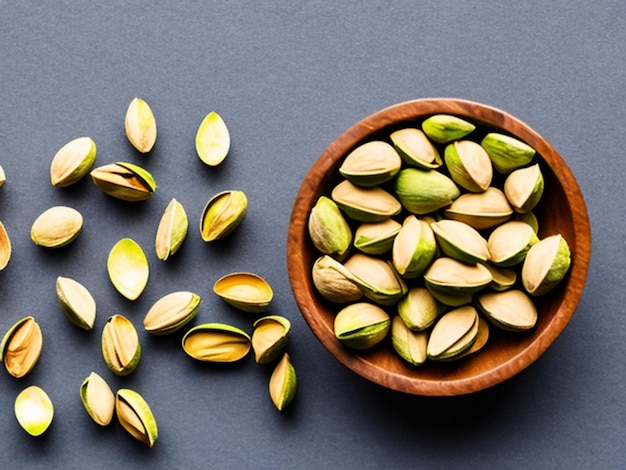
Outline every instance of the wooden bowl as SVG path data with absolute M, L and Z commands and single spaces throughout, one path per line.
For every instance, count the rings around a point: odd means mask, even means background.
M 298 307 L 312 331 L 326 348 L 342 363 L 357 374 L 384 387 L 415 395 L 442 396 L 468 394 L 493 386 L 517 374 L 539 358 L 565 328 L 576 308 L 582 293 L 587 273 L 591 248 L 590 225 L 583 197 L 575 179 L 565 162 L 548 142 L 527 125 L 503 111 L 474 102 L 454 99 L 424 99 L 401 103 L 379 111 L 357 123 L 338 137 L 315 162 L 304 179 L 293 205 L 287 243 L 287 261 L 289 278 Z M 325 300 L 317 293 L 312 281 L 311 268 L 319 254 L 313 246 L 308 235 L 308 215 L 320 195 L 329 195 L 331 190 L 340 180 L 338 169 L 343 158 L 359 144 L 375 139 L 386 139 L 394 129 L 409 126 L 418 127 L 423 119 L 437 113 L 453 114 L 490 129 L 504 131 L 531 145 L 537 152 L 536 161 L 540 161 L 545 181 L 545 188 L 541 203 L 534 211 L 539 221 L 540 238 L 560 232 L 570 245 L 572 262 L 567 276 L 556 289 L 536 301 L 539 317 L 535 328 L 525 333 L 493 332 L 486 346 L 476 353 L 452 362 L 429 361 L 418 367 L 408 364 L 399 357 L 388 341 L 366 352 L 355 351 L 344 346 L 335 338 L 333 330 L 334 316 L 341 307 Z

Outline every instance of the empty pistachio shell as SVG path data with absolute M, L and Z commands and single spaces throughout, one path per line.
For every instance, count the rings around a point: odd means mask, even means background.
M 431 262 L 436 254 L 437 247 L 433 231 L 428 223 L 418 219 L 415 215 L 410 215 L 405 219 L 400 231 L 395 237 L 392 250 L 392 259 L 393 265 L 397 272 L 404 278 L 415 278 L 422 274 Z
M 7 265 L 10 260 L 12 251 L 10 239 L 7 231 L 3 223 L 0 221 L 0 271 L 2 271 Z
M 112 283 L 118 292 L 129 300 L 134 300 L 139 297 L 147 285 L 149 274 L 149 268 L 147 259 L 141 247 L 133 240 L 128 237 L 117 242 L 111 250 L 108 257 L 107 267 L 109 276 Z
M 534 327 L 538 318 L 537 310 L 533 302 L 527 294 L 520 290 L 512 289 L 501 292 L 488 292 L 480 294 L 477 298 L 477 306 L 494 325 L 502 329 L 509 331 L 524 331 Z
M 448 218 L 464 222 L 474 228 L 478 230 L 491 228 L 504 222 L 510 218 L 513 213 L 513 209 L 510 205 L 504 193 L 499 188 L 491 187 L 481 193 L 466 193 L 457 198 L 444 212 Z
M 376 223 L 364 223 L 359 225 L 356 230 L 354 238 L 354 246 L 362 252 L 373 255 L 381 255 L 389 251 L 392 247 L 395 237 L 403 226 L 395 220 L 390 218 L 385 221 Z
M 134 98 L 129 105 L 125 117 L 125 128 L 127 137 L 130 143 L 141 153 L 148 153 L 153 147 L 157 137 L 157 127 L 155 118 L 151 109 L 147 102 L 139 98 Z
M 31 239 L 37 245 L 49 248 L 56 248 L 64 246 L 74 241 L 82 229 L 83 221 L 83 217 L 77 210 L 66 206 L 56 206 L 48 209 L 36 218 L 31 227 Z
M 86 175 L 94 164 L 96 157 L 96 143 L 89 137 L 80 137 L 69 142 L 59 149 L 52 160 L 50 168 L 50 177 L 52 185 L 58 187 L 66 187 L 76 183 Z
M 144 169 L 134 164 L 122 162 L 102 166 L 92 170 L 90 174 L 96 187 L 109 196 L 126 201 L 134 202 L 146 200 L 154 194 L 157 188 L 156 182 L 150 173 Z
M 165 261 L 172 255 L 176 253 L 182 244 L 187 234 L 188 228 L 188 218 L 184 208 L 180 202 L 173 198 L 167 206 L 160 220 L 157 230 L 155 241 L 155 246 L 157 257 L 161 260 Z
M 397 306 L 399 315 L 406 327 L 412 330 L 417 331 L 425 330 L 433 324 L 437 318 L 443 311 L 443 306 L 437 302 L 433 295 L 425 287 L 412 287 L 408 292 L 406 296 L 401 299 Z
M 571 263 L 571 254 L 567 241 L 560 235 L 553 235 L 543 239 L 531 247 L 528 252 L 524 261 L 521 274 L 524 287 L 529 294 L 536 296 L 544 295 L 556 287 L 566 275 Z
M 395 149 L 388 143 L 381 141 L 371 141 L 359 146 L 347 155 L 339 169 L 339 173 L 356 185 L 369 187 L 378 185 L 390 180 L 397 174 L 400 169 L 402 161 Z
M 217 323 L 205 323 L 197 326 L 189 330 L 184 336 L 182 340 L 182 346 L 184 351 L 191 357 L 199 361 L 212 362 L 233 362 L 238 361 L 247 356 L 251 348 L 251 339 L 249 335 L 241 329 L 227 324 Z
M 444 219 L 430 225 L 435 235 L 439 246 L 443 252 L 448 256 L 464 262 L 473 264 L 479 262 L 483 263 L 487 261 L 490 255 L 487 242 L 479 232 L 475 229 L 463 222 L 452 220 Z
M 381 305 L 394 305 L 404 296 L 407 291 L 407 287 L 390 262 L 364 254 L 356 253 L 347 260 L 344 264 L 345 268 L 350 272 L 352 276 L 351 280 L 360 288 L 365 297 Z
M 104 379 L 95 372 L 91 372 L 89 376 L 85 378 L 80 387 L 80 394 L 81 400 L 87 412 L 94 422 L 102 426 L 106 426 L 111 422 L 115 408 L 115 397 L 111 389 Z
M 4 365 L 9 374 L 17 378 L 25 377 L 35 366 L 41 354 L 43 343 L 43 336 L 39 325 L 32 316 L 27 316 L 15 323 L 7 332 L 3 338 L 0 348 Z
M 229 190 L 218 193 L 208 201 L 203 210 L 200 221 L 200 230 L 202 239 L 207 242 L 223 238 L 230 233 L 242 222 L 247 210 L 247 199 L 244 192 L 240 191 Z
M 291 325 L 288 319 L 277 315 L 271 315 L 259 319 L 253 324 L 254 330 L 251 339 L 251 341 L 255 356 L 255 361 L 260 364 L 264 364 L 272 362 L 277 359 L 282 352 L 287 343 Z
M 71 323 L 83 329 L 88 330 L 93 329 L 96 316 L 96 304 L 94 298 L 86 288 L 77 281 L 70 278 L 59 276 L 56 281 L 56 287 L 57 299 L 61 307 L 62 311 Z
M 507 174 L 516 169 L 525 166 L 531 162 L 536 152 L 533 148 L 518 139 L 514 138 L 510 136 L 494 132 L 486 135 L 481 142 L 482 147 L 486 150 L 490 157 L 496 170 L 501 173 Z
M 138 393 L 130 389 L 121 389 L 117 391 L 115 399 L 115 409 L 118 420 L 124 429 L 130 433 L 133 437 L 144 444 L 149 447 L 153 447 L 158 437 L 158 430 L 157 423 L 150 407 L 143 397 Z
M 318 292 L 326 299 L 336 303 L 345 303 L 357 300 L 363 296 L 362 291 L 352 280 L 354 277 L 346 267 L 338 261 L 327 255 L 323 255 L 316 260 L 312 269 L 312 276 L 313 282 Z
M 195 143 L 198 156 L 204 163 L 210 166 L 217 166 L 225 159 L 228 154 L 230 147 L 230 135 L 226 124 L 220 115 L 215 112 L 210 112 L 203 120 L 198 129 Z
M 193 292 L 183 291 L 178 291 L 166 295 L 155 302 L 149 310 L 144 318 L 144 329 L 149 333 L 155 335 L 163 335 L 172 333 L 178 330 L 194 318 L 198 313 L 201 297 Z
M 285 353 L 274 370 L 270 378 L 269 385 L 269 393 L 272 400 L 277 409 L 281 411 L 287 407 L 292 401 L 295 395 L 297 387 L 297 380 L 295 370 L 290 360 L 289 356 Z
M 537 204 L 542 196 L 544 188 L 544 179 L 538 163 L 526 168 L 522 168 L 512 171 L 507 177 L 504 183 L 504 193 L 515 211 L 519 213 L 525 213 L 531 211 Z
M 398 214 L 401 210 L 401 204 L 396 198 L 386 191 L 378 187 L 365 188 L 354 185 L 349 180 L 344 180 L 333 189 L 331 195 L 332 199 L 350 219 L 362 222 L 378 222 L 386 220 L 390 217 Z
M 32 385 L 21 391 L 16 398 L 14 406 L 15 415 L 21 427 L 29 434 L 33 436 L 40 436 L 46 431 L 52 422 L 54 414 L 54 409 L 53 404 L 46 392 L 38 386 Z
M 481 264 L 470 264 L 464 263 L 449 257 L 440 257 L 435 260 L 424 275 L 424 279 L 427 286 L 430 285 L 437 289 L 446 291 L 450 293 L 467 294 L 476 293 L 488 285 L 492 280 L 492 276 L 488 269 Z
M 512 220 L 495 228 L 488 237 L 488 245 L 491 262 L 500 267 L 509 267 L 514 266 L 522 262 L 531 246 L 540 241 L 531 226 L 521 221 Z
M 331 199 L 325 196 L 321 196 L 312 209 L 308 219 L 308 229 L 311 240 L 316 248 L 322 253 L 328 255 L 341 259 L 345 256 L 350 248 L 352 241 L 352 231 L 336 203 Z
M 490 186 L 492 179 L 493 173 L 491 160 L 485 150 L 478 144 L 469 140 L 460 140 L 446 146 L 444 154 L 445 163 L 454 182 L 458 185 L 472 192 L 483 192 Z
M 451 204 L 460 195 L 460 191 L 453 180 L 438 171 L 432 170 L 424 170 L 416 168 L 407 168 L 400 171 L 396 179 L 395 185 L 396 195 L 405 209 L 414 214 L 421 215 L 436 211 Z
M 403 359 L 411 364 L 418 366 L 423 364 L 427 358 L 427 350 L 428 332 L 424 331 L 414 331 L 410 330 L 399 315 L 393 318 L 391 326 L 391 336 L 393 348 L 400 356 Z
M 121 315 L 117 314 L 108 319 L 103 329 L 101 342 L 103 358 L 109 369 L 118 376 L 125 376 L 133 372 L 138 364 L 141 357 L 141 347 L 136 329 L 130 320 Z
M 375 305 L 365 302 L 359 302 L 345 307 L 338 312 L 334 321 L 334 330 L 336 338 L 345 345 L 351 348 L 361 350 L 372 348 L 386 337 L 390 329 L 391 323 L 389 315 L 381 308 Z
M 265 311 L 268 307 L 273 297 L 273 292 L 271 286 L 260 276 L 254 273 L 240 272 L 235 272 L 224 276 L 217 280 L 213 287 L 214 292 L 225 301 L 231 305 L 245 312 L 256 313 Z
M 390 138 L 401 157 L 408 165 L 414 166 L 426 169 L 433 169 L 441 166 L 442 160 L 436 147 L 432 144 L 421 130 L 413 128 L 406 128 L 395 131 L 391 133 Z
M 445 114 L 438 114 L 430 117 L 422 122 L 422 129 L 429 138 L 438 143 L 445 143 L 460 139 L 471 133 L 476 128 L 473 124 L 458 117 Z
M 427 348 L 428 357 L 434 360 L 449 360 L 459 356 L 468 351 L 476 340 L 478 332 L 479 318 L 478 314 L 475 308 L 471 306 L 464 306 L 452 310 L 444 314 L 437 322 L 433 328 L 429 337 Z

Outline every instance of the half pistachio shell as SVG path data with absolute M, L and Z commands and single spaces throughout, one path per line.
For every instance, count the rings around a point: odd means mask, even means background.
M 147 102 L 139 98 L 134 98 L 129 105 L 125 117 L 125 129 L 127 137 L 132 146 L 140 152 L 145 153 L 149 152 L 153 147 L 156 141 L 157 135 L 157 129 L 156 120 L 152 111 Z
M 521 275 L 524 288 L 529 293 L 534 296 L 544 295 L 552 290 L 563 280 L 569 269 L 571 262 L 571 255 L 568 243 L 560 234 L 547 237 L 537 243 L 530 248 L 523 263 Z
M 91 372 L 89 376 L 85 378 L 80 387 L 80 396 L 85 409 L 89 415 L 98 425 L 105 426 L 111 422 L 115 409 L 115 396 L 109 386 L 103 378 L 95 372 Z
M 141 395 L 133 390 L 129 389 L 121 389 L 117 391 L 115 399 L 115 409 L 118 420 L 122 426 L 129 434 L 142 443 L 151 448 L 153 447 L 158 437 L 158 429 L 156 420 L 149 405 Z
M 361 251 L 367 254 L 376 255 L 381 255 L 386 253 L 391 249 L 395 238 L 402 226 L 399 222 L 390 218 L 385 221 L 376 223 L 364 223 L 359 225 L 356 230 L 354 238 L 354 246 Z
M 184 351 L 191 357 L 199 361 L 224 363 L 235 362 L 240 360 L 247 356 L 251 349 L 251 338 L 246 332 L 234 326 L 221 323 L 205 323 L 197 326 L 189 330 L 184 336 L 182 340 L 182 346 Z
M 235 272 L 224 276 L 217 280 L 213 287 L 214 292 L 225 301 L 231 305 L 243 311 L 253 313 L 257 313 L 266 311 L 273 297 L 273 290 L 267 281 L 257 274 L 246 272 Z
M 10 239 L 7 231 L 3 223 L 0 220 L 0 271 L 4 270 L 10 260 L 11 256 L 12 249 Z
M 536 152 L 532 147 L 516 138 L 503 134 L 494 132 L 486 135 L 481 142 L 481 146 L 486 150 L 490 157 L 496 170 L 500 173 L 507 174 L 514 170 L 525 166 L 529 164 L 535 156 Z
M 219 114 L 213 111 L 204 118 L 199 127 L 196 136 L 195 144 L 197 153 L 202 162 L 210 166 L 218 166 L 226 157 L 230 149 L 230 134 L 225 122 Z
M 424 275 L 424 279 L 427 286 L 432 286 L 436 289 L 446 291 L 452 294 L 473 294 L 485 288 L 493 279 L 491 274 L 488 269 L 481 264 L 470 264 L 464 263 L 449 257 L 440 257 L 435 260 Z
M 407 293 L 407 286 L 396 271 L 391 263 L 375 257 L 359 253 L 356 253 L 347 260 L 344 265 L 346 269 L 350 272 L 352 282 L 356 284 L 367 298 L 380 305 L 394 305 Z
M 538 163 L 529 167 L 515 170 L 508 175 L 504 183 L 504 193 L 515 211 L 519 213 L 526 213 L 534 209 L 542 197 L 544 188 L 544 179 Z
M 494 227 L 503 223 L 509 219 L 513 213 L 513 209 L 510 205 L 504 193 L 499 188 L 491 187 L 481 193 L 466 193 L 457 198 L 444 212 L 446 217 L 455 220 L 463 222 L 478 230 L 487 229 Z
M 108 257 L 107 267 L 109 276 L 112 283 L 118 292 L 129 300 L 136 300 L 141 294 L 147 285 L 149 274 L 149 268 L 148 261 L 141 247 L 133 240 L 128 237 L 117 242 L 111 250 Z
M 149 333 L 155 335 L 166 335 L 177 331 L 193 319 L 197 315 L 201 301 L 201 297 L 193 292 L 185 291 L 178 291 L 166 295 L 155 302 L 149 310 L 144 318 L 144 329 Z
M 491 322 L 495 326 L 508 331 L 525 331 L 534 327 L 537 321 L 538 315 L 536 307 L 530 297 L 522 291 L 517 289 L 512 289 L 501 292 L 489 292 L 480 294 L 477 298 L 477 305 L 479 309 Z
M 103 328 L 101 342 L 103 358 L 109 369 L 115 374 L 119 376 L 124 376 L 128 375 L 135 370 L 141 357 L 141 347 L 136 329 L 130 320 L 121 315 L 117 314 L 109 318 Z
M 247 211 L 247 199 L 244 192 L 236 190 L 229 190 L 218 193 L 208 201 L 203 210 L 200 220 L 200 231 L 202 239 L 206 242 L 212 241 L 223 238 L 232 232 L 243 220 Z
M 427 358 L 427 352 L 428 332 L 424 331 L 413 331 L 409 329 L 400 316 L 395 316 L 392 321 L 391 328 L 391 336 L 393 348 L 399 355 L 403 359 L 409 363 L 418 366 L 423 364 Z
M 395 131 L 391 133 L 390 138 L 401 157 L 408 165 L 414 166 L 425 169 L 434 169 L 442 166 L 442 160 L 436 147 L 431 143 L 422 130 L 413 128 L 406 128 Z
M 405 219 L 401 229 L 394 239 L 392 250 L 392 259 L 393 265 L 397 272 L 404 278 L 410 279 L 420 276 L 434 259 L 437 249 L 435 237 L 430 225 L 426 222 L 417 218 L 412 214 Z
M 479 322 L 479 317 L 475 308 L 471 306 L 464 306 L 452 310 L 443 315 L 437 322 L 433 328 L 429 337 L 427 348 L 427 354 L 430 359 L 437 360 L 449 360 L 459 357 L 469 350 L 476 340 L 478 332 Z
M 432 325 L 443 311 L 445 309 L 426 288 L 418 286 L 410 289 L 405 297 L 401 299 L 397 306 L 399 315 L 406 327 L 414 331 L 420 331 L 425 330 Z
M 66 187 L 75 184 L 89 172 L 95 161 L 96 157 L 96 143 L 89 137 L 80 137 L 69 142 L 59 149 L 52 159 L 50 170 L 50 174 L 51 184 L 56 187 Z
M 295 369 L 290 360 L 289 356 L 285 353 L 274 370 L 270 378 L 269 385 L 269 393 L 273 403 L 279 411 L 284 410 L 292 401 L 295 395 L 297 387 L 297 379 Z
M 161 260 L 165 261 L 177 252 L 185 239 L 188 231 L 188 218 L 184 208 L 174 197 L 167 206 L 160 220 L 157 230 L 155 241 L 155 246 L 157 257 Z
M 96 314 L 96 303 L 93 297 L 86 287 L 77 281 L 70 278 L 59 276 L 56 281 L 56 287 L 57 299 L 61 307 L 62 311 L 70 322 L 79 327 L 85 330 L 92 330 L 95 322 Z
M 430 225 L 435 235 L 439 246 L 443 252 L 448 256 L 467 263 L 484 263 L 489 259 L 490 255 L 487 242 L 479 232 L 467 224 L 456 220 L 443 219 Z
M 346 303 L 360 299 L 363 294 L 357 284 L 353 281 L 354 277 L 350 271 L 341 263 L 328 255 L 323 255 L 316 260 L 312 269 L 312 279 L 317 291 L 326 299 L 336 303 Z
M 495 228 L 489 236 L 487 243 L 490 255 L 491 262 L 497 266 L 504 267 L 511 267 L 520 264 L 524 259 L 530 247 L 537 243 L 539 240 L 535 232 L 531 226 L 521 221 L 512 220 Z
M 40 436 L 46 431 L 52 422 L 54 415 L 54 409 L 53 404 L 46 392 L 38 386 L 32 385 L 21 391 L 16 398 L 14 406 L 15 415 L 20 426 L 29 434 L 33 436 Z
M 146 200 L 154 194 L 157 188 L 156 182 L 150 173 L 144 169 L 134 164 L 123 162 L 116 163 L 102 166 L 92 170 L 90 174 L 96 187 L 109 196 L 126 201 L 134 202 Z
M 381 308 L 375 305 L 365 302 L 358 302 L 345 307 L 338 312 L 334 321 L 334 330 L 336 338 L 342 343 L 347 346 L 354 349 L 361 350 L 370 349 L 382 341 L 387 335 L 390 329 L 391 323 L 389 315 Z
M 469 140 L 460 140 L 446 146 L 444 154 L 445 162 L 453 180 L 456 184 L 469 191 L 474 192 L 483 192 L 491 185 L 493 174 L 492 164 L 488 154 L 479 144 Z
M 338 259 L 343 259 L 347 254 L 351 246 L 352 240 L 352 231 L 336 203 L 331 199 L 325 196 L 319 197 L 308 218 L 308 229 L 310 238 L 314 245 L 321 253 L 332 256 Z
M 35 366 L 41 354 L 43 343 L 43 336 L 40 326 L 32 316 L 27 316 L 15 323 L 7 332 L 3 338 L 1 346 L 2 360 L 8 373 L 17 378 L 25 377 Z
M 395 188 L 396 194 L 402 205 L 405 209 L 414 214 L 421 215 L 427 214 L 433 212 L 450 205 L 460 195 L 460 191 L 454 181 L 444 174 L 434 170 L 426 170 L 415 168 L 407 168 L 400 171 L 395 181 Z
M 289 334 L 291 327 L 289 320 L 284 317 L 276 315 L 259 318 L 253 325 L 254 329 L 251 339 L 252 347 L 254 351 L 255 361 L 260 364 L 266 364 L 275 361 L 283 351 L 288 341 Z
M 359 146 L 346 156 L 339 169 L 339 173 L 354 184 L 367 187 L 376 186 L 392 179 L 399 172 L 402 162 L 400 156 L 391 145 L 383 141 L 371 141 Z
M 493 279 L 489 286 L 489 287 L 495 291 L 502 291 L 511 288 L 517 280 L 518 275 L 517 270 L 510 268 L 506 268 L 495 266 L 492 262 L 482 263 L 490 272 Z
M 470 349 L 463 353 L 458 356 L 460 358 L 479 351 L 487 344 L 490 335 L 490 331 L 489 322 L 479 315 L 478 324 L 478 331 L 475 340 Z
M 55 206 L 46 210 L 36 218 L 31 227 L 31 239 L 37 245 L 49 248 L 58 248 L 67 245 L 76 239 L 82 229 L 83 223 L 83 218 L 80 212 L 70 207 L 64 206 Z
M 350 219 L 361 222 L 380 222 L 400 213 L 402 207 L 399 201 L 393 196 L 382 188 L 378 187 L 365 188 L 354 185 L 349 180 L 344 180 L 335 187 L 331 193 L 331 198 L 342 210 Z
M 435 142 L 440 143 L 447 143 L 456 140 L 461 139 L 469 134 L 475 129 L 475 125 L 456 116 L 444 114 L 438 114 L 429 117 L 422 122 L 422 129 L 429 138 Z

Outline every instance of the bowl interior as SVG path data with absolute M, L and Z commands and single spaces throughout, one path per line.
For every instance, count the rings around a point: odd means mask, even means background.
M 500 110 L 469 101 L 449 99 L 428 99 L 405 102 L 379 111 L 353 126 L 337 138 L 316 161 L 303 181 L 293 206 L 287 244 L 287 260 L 289 276 L 295 299 L 306 322 L 323 345 L 347 367 L 367 379 L 388 388 L 417 395 L 456 395 L 470 393 L 490 387 L 515 375 L 537 359 L 550 345 L 565 327 L 575 310 L 584 286 L 590 256 L 591 240 L 589 221 L 581 192 L 571 172 L 561 157 L 540 135 L 522 122 Z M 311 269 L 315 260 L 319 255 L 309 239 L 307 226 L 309 213 L 320 195 L 328 194 L 340 180 L 338 169 L 345 155 L 361 143 L 376 139 L 387 140 L 393 130 L 404 127 L 419 127 L 423 119 L 437 113 L 453 114 L 481 125 L 485 130 L 498 129 L 519 138 L 535 148 L 545 180 L 545 188 L 541 203 L 534 211 L 539 221 L 540 238 L 560 232 L 567 241 L 572 253 L 572 263 L 566 279 L 553 292 L 537 299 L 538 322 L 532 331 L 525 333 L 502 333 L 491 327 L 490 339 L 483 349 L 461 360 L 444 363 L 428 361 L 422 366 L 416 367 L 404 362 L 388 343 L 364 352 L 357 352 L 344 346 L 336 340 L 333 330 L 334 317 L 339 308 L 318 295 L 312 282 Z

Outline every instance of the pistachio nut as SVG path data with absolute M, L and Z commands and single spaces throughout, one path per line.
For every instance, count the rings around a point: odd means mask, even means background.
M 253 313 L 257 313 L 266 311 L 270 304 L 273 297 L 273 290 L 267 281 L 257 274 L 245 272 L 235 272 L 226 275 L 217 280 L 213 287 L 213 291 L 227 303 L 243 311 Z
M 398 303 L 397 308 L 399 316 L 408 329 L 415 331 L 420 331 L 425 330 L 430 327 L 444 310 L 444 308 L 426 288 L 419 286 L 411 288 L 405 296 Z
M 571 255 L 568 242 L 559 234 L 546 237 L 531 247 L 527 253 L 522 268 L 521 275 L 524 288 L 530 294 L 534 296 L 541 296 L 551 291 L 563 280 L 569 269 L 571 262 Z
M 489 259 L 490 255 L 487 242 L 479 232 L 466 223 L 454 220 L 447 219 L 443 219 L 430 225 L 442 252 L 451 257 L 463 262 L 472 264 L 477 262 L 484 263 Z
M 473 298 L 471 293 L 464 292 L 460 292 L 456 290 L 452 290 L 446 287 L 438 287 L 430 283 L 426 283 L 426 287 L 433 297 L 441 304 L 448 307 L 459 307 L 472 303 Z
M 427 360 L 427 351 L 428 331 L 412 331 L 404 322 L 400 316 L 395 316 L 392 321 L 391 326 L 391 333 L 392 345 L 394 349 L 399 355 L 403 359 L 409 363 L 417 366 L 421 365 Z
M 343 161 L 339 169 L 339 173 L 355 185 L 368 187 L 375 186 L 386 182 L 392 179 L 399 171 L 402 163 L 400 156 L 391 145 L 383 141 L 379 141 L 375 140 L 362 144 L 349 153 Z
M 429 117 L 422 122 L 422 128 L 425 134 L 433 141 L 439 143 L 446 143 L 463 138 L 469 134 L 475 129 L 475 125 L 456 116 L 445 114 L 437 114 Z
M 531 211 L 537 204 L 543 195 L 544 185 L 544 179 L 538 163 L 531 166 L 512 171 L 507 177 L 504 183 L 504 192 L 514 210 L 519 213 L 525 213 Z
M 517 280 L 517 271 L 512 268 L 505 268 L 496 266 L 490 262 L 482 263 L 491 273 L 493 280 L 488 286 L 495 291 L 502 291 L 511 288 Z
M 446 166 L 453 180 L 456 184 L 469 191 L 474 192 L 483 192 L 491 185 L 493 174 L 492 164 L 488 154 L 480 145 L 475 142 L 468 140 L 460 140 L 447 145 L 444 152 L 444 158 Z
M 12 251 L 10 239 L 7 231 L 3 223 L 0 220 L 0 271 L 4 270 L 10 260 Z
M 59 149 L 52 159 L 50 170 L 50 176 L 51 184 L 56 187 L 66 187 L 75 184 L 89 172 L 95 162 L 97 150 L 95 142 L 89 137 L 80 137 L 69 142 Z
M 489 322 L 479 315 L 478 324 L 478 331 L 474 342 L 470 348 L 465 352 L 456 357 L 458 358 L 466 356 L 477 352 L 483 348 L 486 344 L 489 338 L 490 334 Z
M 361 350 L 370 349 L 382 341 L 387 335 L 390 329 L 391 323 L 389 315 L 381 308 L 375 305 L 365 302 L 358 302 L 345 307 L 338 312 L 334 321 L 334 330 L 336 338 L 342 343 L 347 346 L 354 349 Z
M 496 327 L 509 331 L 525 331 L 534 327 L 537 321 L 538 315 L 536 307 L 530 297 L 523 291 L 516 289 L 513 289 L 501 292 L 488 292 L 477 295 L 476 304 L 479 309 L 490 321 Z
M 188 218 L 184 208 L 174 197 L 167 206 L 159 222 L 155 239 L 155 246 L 157 257 L 161 260 L 165 261 L 177 252 L 185 239 L 188 231 Z
M 272 315 L 258 319 L 253 325 L 254 330 L 251 338 L 251 342 L 255 357 L 255 361 L 260 364 L 266 364 L 272 362 L 277 359 L 284 349 L 287 343 L 291 326 L 290 322 L 287 318 L 277 315 Z
M 247 356 L 251 348 L 251 338 L 247 333 L 237 327 L 221 323 L 205 323 L 192 328 L 182 337 L 182 346 L 185 353 L 194 359 L 205 362 L 229 363 L 238 361 Z
M 513 209 L 510 205 L 504 193 L 499 188 L 491 187 L 481 193 L 466 193 L 457 198 L 444 212 L 445 217 L 463 222 L 478 230 L 491 228 L 501 224 L 509 219 L 513 213 Z
M 405 209 L 414 214 L 421 215 L 427 214 L 433 212 L 450 205 L 453 201 L 459 197 L 460 191 L 454 181 L 439 171 L 414 168 L 405 168 L 398 173 L 395 182 L 395 188 L 396 194 L 402 205 Z
M 436 147 L 431 143 L 422 130 L 413 128 L 406 128 L 395 131 L 390 134 L 390 138 L 395 148 L 405 162 L 409 165 L 425 169 L 434 169 L 442 166 L 442 160 Z
M 46 431 L 52 422 L 54 414 L 54 407 L 52 402 L 44 390 L 37 386 L 31 385 L 20 392 L 16 398 L 14 405 L 14 411 L 18 422 L 23 429 L 29 434 L 33 436 L 40 436 Z
M 145 331 L 154 335 L 166 335 L 177 331 L 193 319 L 197 315 L 201 301 L 201 297 L 193 292 L 185 291 L 178 291 L 166 295 L 157 300 L 148 311 L 143 322 Z
M 274 370 L 270 378 L 269 385 L 269 393 L 273 403 L 279 411 L 284 410 L 292 401 L 295 395 L 297 387 L 297 379 L 295 370 L 287 353 L 285 353 Z
M 108 274 L 113 285 L 119 293 L 129 300 L 136 300 L 141 294 L 147 285 L 149 274 L 149 267 L 147 259 L 141 247 L 133 240 L 129 238 L 123 238 L 114 245 L 109 254 L 107 264 Z
M 489 250 L 491 262 L 497 266 L 502 267 L 511 267 L 520 264 L 524 259 L 530 247 L 540 241 L 532 227 L 524 222 L 515 220 L 511 220 L 495 228 L 489 236 L 487 244 Z
M 6 182 L 6 176 L 5 171 L 2 165 L 0 165 L 0 187 L 2 187 Z
M 32 316 L 27 316 L 16 322 L 7 332 L 3 338 L 0 348 L 3 362 L 7 371 L 14 377 L 19 378 L 26 376 L 35 366 L 41 354 L 43 343 L 43 336 L 40 326 Z
M 535 233 L 539 233 L 539 223 L 537 218 L 533 211 L 523 213 L 519 213 L 515 214 L 514 219 L 519 220 L 526 223 L 532 227 Z
M 312 269 L 312 279 L 317 291 L 326 299 L 336 303 L 348 303 L 360 299 L 363 294 L 361 290 L 352 280 L 354 277 L 346 267 L 338 261 L 327 255 L 323 255 L 316 260 Z
M 352 242 L 352 231 L 336 203 L 331 199 L 325 196 L 319 197 L 308 218 L 308 227 L 309 235 L 313 244 L 321 253 L 335 257 L 342 260 L 347 254 Z
M 151 174 L 144 169 L 134 164 L 123 162 L 117 162 L 117 163 L 105 165 L 92 170 L 90 174 L 96 187 L 109 196 L 126 201 L 134 202 L 146 200 L 154 194 L 157 188 L 156 182 Z
M 518 139 L 507 135 L 495 132 L 490 132 L 481 140 L 481 146 L 486 150 L 490 157 L 496 170 L 500 173 L 507 174 L 514 170 L 525 166 L 530 163 L 537 152 L 532 147 Z
M 335 187 L 331 193 L 331 198 L 342 210 L 350 219 L 361 222 L 380 222 L 400 213 L 402 208 L 400 202 L 392 195 L 380 187 L 372 187 L 368 188 L 356 186 L 346 179 Z
M 122 315 L 116 314 L 108 319 L 103 329 L 101 340 L 102 352 L 104 360 L 109 369 L 115 374 L 119 376 L 124 376 L 128 375 L 135 370 L 141 357 L 141 347 L 137 332 L 132 322 Z
M 354 239 L 354 246 L 361 251 L 367 254 L 374 255 L 381 255 L 387 253 L 392 247 L 395 237 L 401 229 L 402 225 L 394 219 L 389 218 L 385 221 L 374 223 L 363 223 L 358 226 L 355 232 Z
M 440 257 L 433 262 L 424 275 L 424 279 L 427 286 L 431 286 L 438 290 L 442 290 L 454 294 L 473 294 L 485 288 L 493 279 L 489 270 L 481 264 L 468 264 L 449 257 Z
M 118 420 L 122 426 L 129 434 L 140 442 L 151 448 L 153 447 L 158 437 L 158 429 L 156 420 L 149 405 L 141 395 L 133 390 L 129 389 L 119 389 L 116 394 L 115 399 L 115 409 Z
M 247 211 L 247 199 L 244 192 L 236 190 L 227 190 L 219 193 L 215 195 L 208 201 L 203 210 L 200 220 L 200 231 L 202 239 L 206 242 L 212 241 L 223 238 L 232 232 L 243 220 Z
M 157 129 L 156 120 L 150 107 L 146 101 L 136 97 L 130 103 L 125 116 L 125 129 L 128 140 L 135 149 L 142 153 L 148 153 L 154 146 L 157 136 Z
M 115 397 L 111 389 L 104 379 L 95 372 L 91 372 L 89 376 L 85 378 L 80 387 L 80 396 L 85 409 L 89 415 L 98 425 L 105 426 L 111 422 L 115 408 Z
M 393 267 L 391 262 L 360 253 L 356 253 L 347 260 L 344 264 L 345 268 L 350 272 L 352 276 L 351 280 L 360 288 L 364 296 L 376 303 L 382 305 L 394 305 L 407 293 L 407 286 Z
M 415 278 L 421 275 L 431 263 L 435 256 L 437 248 L 435 237 L 432 229 L 430 225 L 413 215 L 409 215 L 404 221 L 401 230 L 395 237 L 392 249 L 392 262 L 395 269 L 403 278 L 410 279 Z
M 71 323 L 85 330 L 92 330 L 95 322 L 96 314 L 96 303 L 93 297 L 86 287 L 77 281 L 71 278 L 59 276 L 56 281 L 56 289 L 57 299 L 64 314 Z
M 226 157 L 230 149 L 230 134 L 225 122 L 219 114 L 213 111 L 206 116 L 201 123 L 197 131 L 195 143 L 197 153 L 202 162 L 210 166 L 218 166 Z
M 476 340 L 478 332 L 479 318 L 478 314 L 475 308 L 471 306 L 464 306 L 449 311 L 442 316 L 434 326 L 429 337 L 427 347 L 427 354 L 430 359 L 442 361 L 454 359 L 461 356 L 470 349 Z
M 49 248 L 58 248 L 67 245 L 76 239 L 82 228 L 83 222 L 83 218 L 80 212 L 70 207 L 64 206 L 56 206 L 48 209 L 38 216 L 33 223 L 31 227 L 31 239 L 37 245 Z

